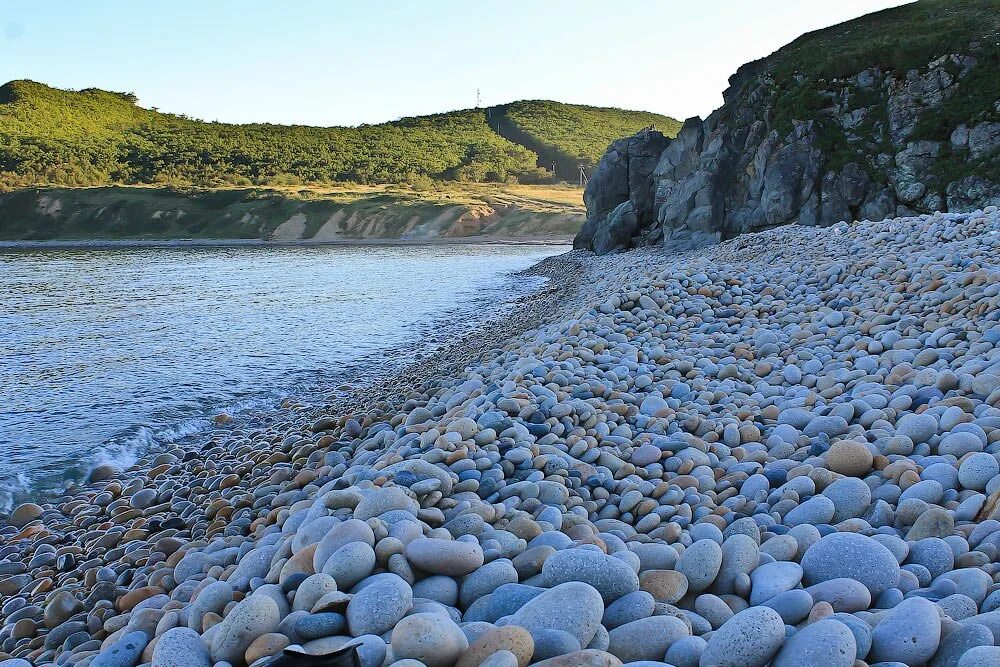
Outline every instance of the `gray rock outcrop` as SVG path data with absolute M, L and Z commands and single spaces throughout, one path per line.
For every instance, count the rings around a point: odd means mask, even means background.
M 613 143 L 596 168 L 585 192 L 588 219 L 573 245 L 602 254 L 639 245 L 668 244 L 680 250 L 786 224 L 823 225 L 936 211 L 965 212 L 1000 203 L 1000 85 L 987 83 L 976 67 L 991 68 L 996 64 L 973 43 L 965 54 L 943 54 L 922 68 L 901 73 L 872 67 L 845 78 L 811 81 L 800 75 L 775 77 L 768 59 L 744 65 L 730 80 L 724 105 L 705 119 L 689 118 L 673 140 L 649 130 Z M 957 104 L 969 105 L 968 98 L 994 100 L 988 108 L 965 113 L 974 120 L 946 127 Z

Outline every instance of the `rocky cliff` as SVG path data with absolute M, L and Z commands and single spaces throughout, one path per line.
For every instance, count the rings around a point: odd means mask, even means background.
M 690 118 L 672 141 L 649 129 L 613 143 L 595 170 L 584 195 L 589 216 L 574 245 L 604 253 L 637 245 L 664 243 L 691 246 L 790 223 L 822 225 L 935 211 L 965 212 L 1000 201 L 1000 4 L 994 0 L 953 2 L 926 0 L 806 35 L 771 56 L 739 68 L 724 95 L 724 105 L 705 119 Z
M 29 188 L 0 194 L 0 241 L 35 240 L 152 239 L 251 239 L 282 242 L 352 242 L 368 240 L 398 240 L 428 242 L 450 239 L 567 240 L 579 230 L 584 217 L 576 189 L 521 186 L 458 189 L 421 193 L 360 188 L 356 191 L 241 189 L 218 190 L 133 187 L 75 188 Z

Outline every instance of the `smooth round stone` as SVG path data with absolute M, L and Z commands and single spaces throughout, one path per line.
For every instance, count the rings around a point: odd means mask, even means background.
M 337 635 L 342 633 L 346 626 L 346 619 L 342 614 L 331 612 L 309 614 L 298 619 L 294 624 L 294 632 L 304 640 L 310 640 Z
M 641 660 L 656 660 L 662 658 L 672 643 L 689 634 L 687 626 L 682 620 L 673 616 L 652 616 L 622 625 L 610 631 L 608 651 L 626 663 Z
M 961 621 L 979 613 L 979 607 L 974 599 L 963 593 L 955 593 L 945 597 L 938 601 L 939 607 L 944 611 L 946 615 L 957 621 Z
M 399 510 L 409 512 L 415 516 L 419 507 L 416 501 L 411 498 L 400 486 L 390 486 L 370 491 L 364 495 L 354 510 L 354 518 L 363 521 L 373 518 L 394 510 Z
M 160 635 L 153 650 L 152 661 L 152 667 L 211 667 L 212 661 L 201 637 L 196 631 L 185 627 L 175 627 Z
M 470 609 L 481 604 L 484 599 L 487 603 L 488 620 L 494 621 L 502 617 L 512 615 L 526 603 L 547 590 L 541 587 L 521 584 L 504 584 L 486 598 L 486 595 L 478 600 Z
M 394 627 L 410 608 L 412 603 L 412 591 L 409 585 L 395 573 L 381 573 L 373 576 L 362 582 L 363 586 L 350 601 L 347 608 L 348 627 L 352 636 L 357 636 L 370 634 L 379 635 Z
M 830 416 L 820 416 L 812 418 L 805 426 L 802 430 L 805 435 L 811 438 L 824 434 L 831 438 L 841 435 L 849 430 L 849 424 L 843 417 L 832 415 Z
M 814 603 L 823 602 L 829 603 L 835 612 L 844 612 L 849 613 L 868 609 L 872 603 L 872 597 L 871 592 L 865 584 L 854 579 L 844 578 L 837 578 L 820 582 L 805 589 L 813 599 Z
M 753 570 L 750 574 L 752 585 L 750 600 L 750 605 L 759 605 L 771 599 L 777 595 L 795 588 L 801 580 L 803 575 L 802 567 L 798 563 L 777 561 L 772 563 L 766 563 Z
M 967 651 L 958 661 L 957 667 L 996 667 L 1000 662 L 1000 647 L 996 646 L 977 646 Z
M 854 635 L 856 647 L 856 659 L 862 660 L 868 655 L 871 645 L 871 636 L 873 628 L 868 623 L 854 615 L 847 613 L 836 612 L 829 617 L 842 623 L 848 627 Z
M 533 658 L 536 662 L 580 651 L 582 647 L 576 637 L 565 631 L 553 629 L 542 629 L 533 633 L 534 649 Z
M 906 535 L 907 540 L 919 541 L 929 537 L 938 538 L 948 537 L 954 534 L 955 522 L 953 515 L 941 507 L 933 506 L 920 514 L 916 521 Z
M 993 478 L 1000 474 L 1000 464 L 992 454 L 980 452 L 973 454 L 963 461 L 959 469 L 959 481 L 964 488 L 982 491 Z
M 460 601 L 462 608 L 466 608 L 475 600 L 494 591 L 503 584 L 518 582 L 518 574 L 510 560 L 504 559 L 499 559 L 484 565 L 465 577 L 462 582 L 460 592 Z
M 687 636 L 679 639 L 670 646 L 663 660 L 674 667 L 699 667 L 701 655 L 707 645 L 707 641 L 701 637 L 695 636 Z
M 640 590 L 625 595 L 608 605 L 603 616 L 602 624 L 610 631 L 617 627 L 652 615 L 655 608 L 655 600 L 651 594 L 644 590 Z
M 933 664 L 952 665 L 958 664 L 960 657 L 970 650 L 978 646 L 994 646 L 994 636 L 990 629 L 983 625 L 977 624 L 969 624 L 960 627 L 943 636 L 942 640 L 933 660 Z
M 703 618 L 714 628 L 720 627 L 734 615 L 733 609 L 721 598 L 713 594 L 706 593 L 698 596 L 695 601 L 694 610 L 697 614 Z
M 155 504 L 157 497 L 157 490 L 149 488 L 151 489 L 143 489 L 131 496 L 129 504 L 133 509 L 145 509 Z
M 376 565 L 377 559 L 374 549 L 367 542 L 357 541 L 345 545 L 337 549 L 324 565 L 323 572 L 333 578 L 339 590 L 348 590 L 371 574 Z
M 501 650 L 494 653 L 481 663 L 479 667 L 521 667 L 517 656 L 508 650 Z
M 854 666 L 857 649 L 855 638 L 850 628 L 837 620 L 826 618 L 808 625 L 791 636 L 774 658 L 771 667 L 850 667 Z
M 20 505 L 12 511 L 8 519 L 8 523 L 17 528 L 22 528 L 31 522 L 41 517 L 44 511 L 42 507 L 34 503 L 25 503 Z
M 728 536 L 722 544 L 722 563 L 718 574 L 711 587 L 712 591 L 718 593 L 730 593 L 734 591 L 736 578 L 742 574 L 748 574 L 760 563 L 760 552 L 757 538 L 741 533 L 735 533 Z M 759 534 L 755 523 L 753 529 Z
M 634 450 L 631 455 L 631 463 L 636 466 L 641 467 L 654 463 L 660 460 L 662 453 L 660 449 L 654 445 L 650 444 L 644 444 Z
M 686 576 L 689 592 L 700 592 L 706 590 L 713 582 L 721 569 L 723 554 L 721 546 L 713 540 L 703 539 L 694 543 L 681 554 L 675 566 L 676 571 Z
M 871 491 L 867 483 L 854 477 L 847 477 L 834 481 L 823 490 L 822 495 L 830 499 L 833 503 L 835 510 L 830 520 L 835 524 L 850 518 L 860 517 L 870 505 L 872 500 Z
M 103 649 L 97 657 L 90 663 L 91 667 L 130 667 L 136 664 L 149 641 L 148 634 L 142 631 L 134 631 L 128 633 L 118 641 Z
M 563 630 L 574 636 L 582 647 L 589 645 L 596 634 L 604 612 L 604 604 L 600 593 L 591 585 L 581 582 L 566 582 L 549 589 L 525 603 L 510 619 L 510 624 L 525 628 L 534 635 L 538 630 L 547 629 Z
M 281 621 L 281 614 L 277 603 L 267 595 L 255 593 L 238 603 L 226 616 L 213 636 L 210 653 L 214 662 L 225 661 L 234 664 L 241 664 L 247 649 L 256 638 L 264 634 L 274 632 Z
M 313 567 L 315 572 L 322 572 L 328 560 L 337 550 L 346 545 L 356 542 L 362 542 L 373 548 L 376 542 L 374 534 L 371 528 L 366 522 L 356 519 L 351 519 L 336 525 L 319 541 L 313 554 Z
M 875 597 L 896 584 L 899 578 L 899 566 L 892 553 L 876 540 L 854 533 L 830 533 L 810 546 L 802 557 L 801 564 L 804 575 L 803 580 L 808 585 L 838 578 L 853 578 L 865 585 Z
M 798 551 L 798 544 L 794 537 L 786 534 L 772 537 L 763 542 L 760 547 L 760 553 L 765 554 L 776 560 L 785 561 L 789 561 L 794 560 Z
M 464 651 L 469 648 L 468 640 L 460 627 L 445 614 L 431 613 L 417 613 L 405 617 L 396 624 L 392 632 L 391 645 L 394 659 L 416 659 L 428 667 L 452 667 Z
M 208 585 L 200 591 L 188 610 L 188 627 L 199 633 L 202 629 L 204 616 L 208 613 L 222 614 L 225 608 L 233 599 L 233 589 L 227 581 L 217 581 Z
M 938 424 L 936 418 L 932 415 L 924 413 L 922 414 L 911 414 L 903 415 L 896 423 L 896 433 L 910 438 L 914 444 L 921 444 L 925 443 L 937 433 Z
M 412 565 L 425 572 L 456 577 L 469 574 L 484 564 L 484 553 L 479 544 L 472 542 L 420 537 L 407 544 L 404 552 L 407 559 Z
M 813 525 L 827 523 L 832 519 L 836 511 L 835 503 L 827 496 L 819 495 L 814 497 L 795 507 L 785 514 L 783 521 L 784 525 L 793 526 L 804 524 Z
M 851 477 L 862 477 L 870 471 L 873 463 L 873 455 L 865 444 L 854 440 L 841 440 L 832 444 L 830 448 L 826 453 L 825 458 L 828 468 L 840 474 Z
M 957 431 L 945 435 L 938 444 L 938 454 L 943 455 L 951 454 L 959 458 L 971 452 L 981 452 L 984 448 L 984 443 L 976 434 L 965 431 Z
M 888 611 L 875 628 L 872 634 L 872 647 L 869 657 L 870 662 L 887 661 L 898 661 L 910 665 L 921 665 L 930 660 L 938 648 L 941 636 L 941 622 L 936 606 L 932 602 L 920 597 L 912 597 L 904 600 Z
M 794 625 L 806 618 L 809 614 L 814 604 L 812 596 L 803 589 L 793 589 L 777 595 L 762 604 L 778 612 L 785 624 Z
M 766 476 L 760 473 L 749 476 L 743 483 L 740 488 L 740 494 L 749 498 L 755 498 L 757 494 L 762 492 L 766 493 L 770 488 L 770 482 Z
M 602 650 L 596 649 L 585 649 L 575 652 L 546 659 L 539 662 L 533 663 L 532 667 L 620 667 L 621 663 L 616 657 Z
M 529 663 L 535 651 L 535 644 L 531 634 L 523 628 L 513 625 L 509 625 L 488 630 L 478 637 L 461 656 L 456 667 L 478 667 L 490 656 L 499 651 L 508 651 L 515 657 L 517 667 L 523 667 Z M 571 650 L 580 650 L 578 647 Z
M 72 616 L 83 609 L 83 605 L 72 594 L 64 590 L 58 592 L 49 600 L 44 609 L 43 618 L 46 627 L 51 630 L 57 627 L 66 621 Z
M 639 556 L 640 562 L 640 571 L 651 570 L 669 570 L 673 569 L 678 558 L 677 551 L 671 546 L 666 544 L 652 543 L 629 543 L 628 548 L 634 553 Z
M 423 598 L 433 600 L 447 606 L 456 606 L 459 598 L 459 584 L 454 578 L 443 575 L 432 575 L 417 582 L 411 587 L 414 598 Z
M 954 554 L 948 544 L 942 539 L 934 537 L 928 537 L 911 544 L 906 563 L 920 564 L 927 569 L 932 579 L 937 577 L 954 568 Z
M 900 504 L 909 499 L 918 499 L 932 505 L 939 502 L 944 492 L 943 488 L 939 482 L 935 480 L 928 479 L 920 481 L 907 488 L 900 494 L 899 499 Z
M 336 580 L 328 574 L 318 573 L 306 578 L 295 591 L 292 607 L 292 611 L 311 611 L 314 605 L 327 594 L 338 590 Z
M 769 662 L 780 649 L 785 639 L 785 626 L 780 616 L 775 610 L 762 606 L 747 608 L 736 614 L 720 628 L 713 633 L 701 656 L 700 664 L 704 666 L 721 667 L 762 667 Z
M 656 601 L 671 604 L 678 602 L 688 591 L 688 581 L 684 574 L 675 570 L 646 570 L 639 576 L 641 590 L 648 592 Z
M 252 664 L 262 658 L 275 655 L 291 644 L 287 636 L 279 633 L 268 633 L 255 639 L 248 648 L 245 657 L 247 663 Z
M 596 589 L 606 604 L 639 589 L 639 579 L 635 571 L 625 562 L 596 551 L 587 549 L 565 549 L 549 556 L 543 566 L 541 576 L 545 586 L 550 588 L 568 582 L 584 582 Z

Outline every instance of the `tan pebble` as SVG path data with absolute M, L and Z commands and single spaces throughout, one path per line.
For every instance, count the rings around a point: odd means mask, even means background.
M 534 643 L 531 634 L 523 628 L 512 625 L 508 625 L 489 630 L 478 638 L 461 656 L 455 667 L 477 667 L 497 651 L 506 650 L 514 654 L 517 659 L 519 667 L 524 667 L 529 663 L 534 650 Z
M 139 603 L 149 598 L 164 592 L 161 588 L 153 586 L 145 586 L 133 590 L 120 597 L 116 604 L 117 608 L 123 612 L 129 611 Z
M 202 618 L 202 631 L 203 633 L 222 622 L 223 618 L 221 615 L 214 612 L 206 612 Z M 231 607 L 233 603 L 227 604 L 227 610 Z
M 655 600 L 672 604 L 677 603 L 688 591 L 688 582 L 686 576 L 682 573 L 675 570 L 646 570 L 639 575 L 640 589 L 651 594 Z
M 528 541 L 542 534 L 542 530 L 535 521 L 525 516 L 520 516 L 509 523 L 506 529 L 518 537 Z
M 16 622 L 11 629 L 10 637 L 15 640 L 34 636 L 36 629 L 35 622 L 29 618 L 25 618 Z
M 274 655 L 290 645 L 290 641 L 285 635 L 278 633 L 267 633 L 255 639 L 246 650 L 245 659 L 248 664 L 252 664 L 261 658 Z
M 825 460 L 830 469 L 841 474 L 854 477 L 862 477 L 871 470 L 874 458 L 867 446 L 863 443 L 851 440 L 841 440 L 834 443 L 826 453 Z
M 549 545 L 540 545 L 540 546 L 528 549 L 515 557 L 512 561 L 513 566 L 517 572 L 519 577 L 522 581 L 541 572 L 544 563 L 547 558 L 557 551 Z
M 822 601 L 813 605 L 808 617 L 808 623 L 812 623 L 814 622 L 830 616 L 835 612 L 830 602 Z
M 25 503 L 14 509 L 7 521 L 16 528 L 22 528 L 29 523 L 41 517 L 44 510 L 41 506 L 33 503 Z
M 915 470 L 907 470 L 900 475 L 898 485 L 904 490 L 921 481 L 920 476 Z

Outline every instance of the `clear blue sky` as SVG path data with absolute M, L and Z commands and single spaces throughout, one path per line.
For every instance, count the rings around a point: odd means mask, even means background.
M 137 93 L 141 105 L 209 120 L 327 125 L 373 123 L 406 116 L 474 106 L 478 87 L 485 105 L 521 99 L 544 99 L 654 111 L 678 117 L 704 115 L 720 105 L 727 78 L 740 64 L 769 54 L 801 33 L 904 2 L 897 0 L 509 0 L 489 2 L 470 0 L 259 1 L 255 0 L 0 0 L 0 82 L 24 77 L 64 88 L 96 87 Z

